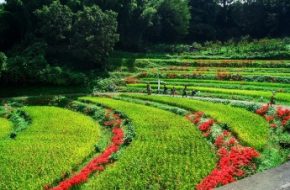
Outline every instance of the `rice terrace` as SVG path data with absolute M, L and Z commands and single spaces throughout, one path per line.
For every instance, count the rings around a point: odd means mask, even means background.
M 43 1 L 21 0 L 0 0 L 0 190 L 213 190 L 290 190 L 290 0 L 132 0 L 128 1 L 116 0 L 47 0 Z

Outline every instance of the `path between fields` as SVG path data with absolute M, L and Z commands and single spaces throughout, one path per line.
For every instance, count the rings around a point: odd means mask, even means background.
M 254 175 L 238 181 L 228 185 L 218 188 L 216 189 L 219 190 L 290 190 L 290 162 L 276 168 L 260 173 Z

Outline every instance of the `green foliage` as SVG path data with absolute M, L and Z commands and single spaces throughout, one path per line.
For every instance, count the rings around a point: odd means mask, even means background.
M 6 55 L 2 52 L 0 52 L 0 76 L 1 78 L 1 74 L 6 68 L 6 63 L 7 59 Z
M 116 34 L 117 28 L 117 23 L 116 19 L 117 15 L 112 11 L 108 11 L 104 12 L 97 6 L 90 7 L 84 7 L 84 10 L 80 11 L 76 14 L 76 20 L 73 25 L 73 29 L 72 46 L 80 60 L 84 61 L 88 63 L 92 63 L 95 65 L 87 65 L 94 69 L 98 65 L 101 67 L 105 67 L 104 62 L 109 55 L 119 38 L 119 34 Z
M 258 149 L 262 149 L 265 145 L 269 137 L 268 126 L 267 122 L 263 118 L 242 109 L 236 108 L 226 105 L 200 101 L 196 100 L 169 97 L 155 96 L 133 95 L 127 95 L 127 96 L 135 98 L 159 102 L 195 111 L 201 111 L 217 120 L 218 122 L 225 123 L 229 126 L 232 132 L 244 143 L 250 146 Z
M 29 114 L 33 122 L 27 129 L 17 136 L 16 140 L 4 139 L 0 141 L 1 155 L 0 153 L 1 175 L 0 189 L 42 189 L 45 184 L 49 184 L 66 173 L 70 173 L 75 165 L 81 164 L 84 158 L 94 151 L 94 145 L 100 137 L 100 130 L 98 124 L 88 117 L 81 114 L 59 108 L 51 107 L 27 107 L 22 110 Z
M 60 3 L 59 0 L 55 0 L 48 6 L 43 6 L 42 8 L 35 11 L 35 14 L 39 21 L 38 22 L 39 27 L 38 30 L 41 35 L 43 35 L 47 43 L 52 44 L 58 44 L 64 41 L 68 41 L 69 35 L 71 31 L 73 20 L 73 13 L 69 7 Z
M 28 127 L 31 122 L 31 119 L 29 115 L 25 112 L 21 110 L 14 110 L 11 114 L 9 118 L 12 123 L 14 124 L 14 129 L 12 133 L 13 138 L 16 138 L 16 135 L 18 135 L 18 133 L 24 130 Z
M 45 58 L 45 51 L 47 47 L 46 43 L 34 43 L 29 47 L 25 49 L 24 50 L 20 55 L 20 53 L 8 59 L 7 68 L 6 80 L 15 83 L 25 83 L 31 81 L 33 81 L 39 73 L 47 64 L 47 62 Z
M 113 188 L 128 189 L 189 189 L 193 187 L 215 167 L 216 158 L 209 145 L 203 138 L 197 128 L 180 116 L 166 111 L 142 105 L 116 100 L 105 98 L 85 97 L 80 99 L 104 105 L 120 111 L 128 116 L 135 128 L 136 136 L 131 144 L 129 148 L 125 149 L 121 156 L 113 167 L 109 167 L 102 173 L 96 177 L 94 177 L 81 188 L 88 189 L 115 189 Z
M 191 17 L 189 11 L 188 0 L 182 0 L 184 1 L 176 0 L 165 0 L 167 1 L 163 1 L 158 9 L 158 16 L 160 20 L 160 28 L 162 28 L 159 38 L 163 39 L 163 41 L 169 42 L 181 39 L 188 33 L 189 22 Z

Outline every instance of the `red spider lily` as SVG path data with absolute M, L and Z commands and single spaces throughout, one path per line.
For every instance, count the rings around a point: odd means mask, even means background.
M 227 137 L 231 135 L 231 132 L 230 132 L 226 130 L 224 130 L 223 133 L 223 135 Z
M 242 168 L 250 164 L 251 164 L 252 159 L 258 157 L 259 153 L 255 150 L 251 148 L 247 147 L 245 147 L 238 145 L 240 146 L 235 146 L 230 149 L 229 151 L 225 148 L 223 147 L 218 150 L 218 154 L 220 158 L 217 168 L 213 170 L 209 176 L 208 176 L 199 184 L 195 187 L 199 190 L 210 190 L 220 185 L 225 185 L 229 183 L 233 182 L 237 179 L 235 178 L 241 177 L 245 175 L 245 172 L 240 168 Z
M 274 123 L 269 126 L 272 128 L 277 128 L 277 124 L 274 124 Z
M 224 143 L 224 137 L 225 136 L 221 135 L 217 137 L 214 144 L 215 144 L 216 147 L 220 148 Z
M 263 106 L 257 110 L 256 109 L 256 113 L 262 116 L 264 116 L 268 111 L 270 106 L 271 105 L 267 104 Z
M 270 115 L 266 115 L 264 116 L 267 121 L 268 122 L 272 122 L 275 118 L 275 117 Z
M 220 157 L 217 167 L 199 184 L 195 187 L 199 190 L 208 190 L 213 189 L 218 186 L 227 184 L 233 182 L 238 178 L 244 176 L 246 173 L 242 169 L 247 166 L 254 165 L 252 162 L 253 158 L 259 157 L 259 153 L 255 149 L 248 147 L 244 147 L 240 145 L 237 139 L 232 136 L 231 132 L 224 130 L 215 140 L 214 145 L 218 148 L 217 155 Z M 198 126 L 199 130 L 203 132 L 203 136 L 208 137 L 211 133 L 211 128 L 214 123 L 214 120 L 210 119 L 202 123 Z M 186 118 L 195 124 L 200 123 L 201 118 L 205 115 L 201 112 L 196 113 L 187 115 Z M 262 110 L 261 109 L 261 113 L 265 111 L 266 109 Z
M 206 132 L 206 131 L 210 130 L 211 127 L 214 123 L 215 122 L 211 119 L 203 123 L 199 126 L 199 128 L 202 132 Z

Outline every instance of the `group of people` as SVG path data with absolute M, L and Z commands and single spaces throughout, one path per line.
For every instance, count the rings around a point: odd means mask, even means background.
M 276 92 L 274 91 L 273 90 L 272 95 L 270 98 L 270 102 L 269 103 L 270 105 L 274 105 L 276 103 L 275 98 Z M 188 92 L 187 85 L 185 85 L 182 91 L 182 97 L 186 97 L 188 96 Z M 147 83 L 147 94 L 150 95 L 152 94 L 152 89 L 150 83 Z M 164 84 L 163 89 L 163 94 L 168 94 L 168 88 L 166 84 Z M 171 96 L 175 96 L 176 94 L 176 88 L 173 86 L 171 90 Z M 191 91 L 191 96 L 195 96 L 197 93 L 196 89 Z M 158 88 L 157 93 L 158 94 L 160 94 L 160 90 Z
M 182 97 L 186 97 L 188 96 L 188 92 L 187 85 L 185 85 L 183 90 L 182 91 Z M 152 94 L 152 89 L 150 83 L 147 83 L 147 88 L 146 86 L 147 94 L 150 95 Z M 176 88 L 173 86 L 171 89 L 170 95 L 173 96 L 174 96 L 178 93 L 176 93 Z M 164 84 L 163 89 L 163 94 L 168 94 L 168 88 L 166 84 Z M 196 90 L 192 90 L 191 92 L 191 96 L 195 96 L 197 93 L 197 91 Z M 158 94 L 162 93 L 161 92 L 158 88 L 157 93 Z

